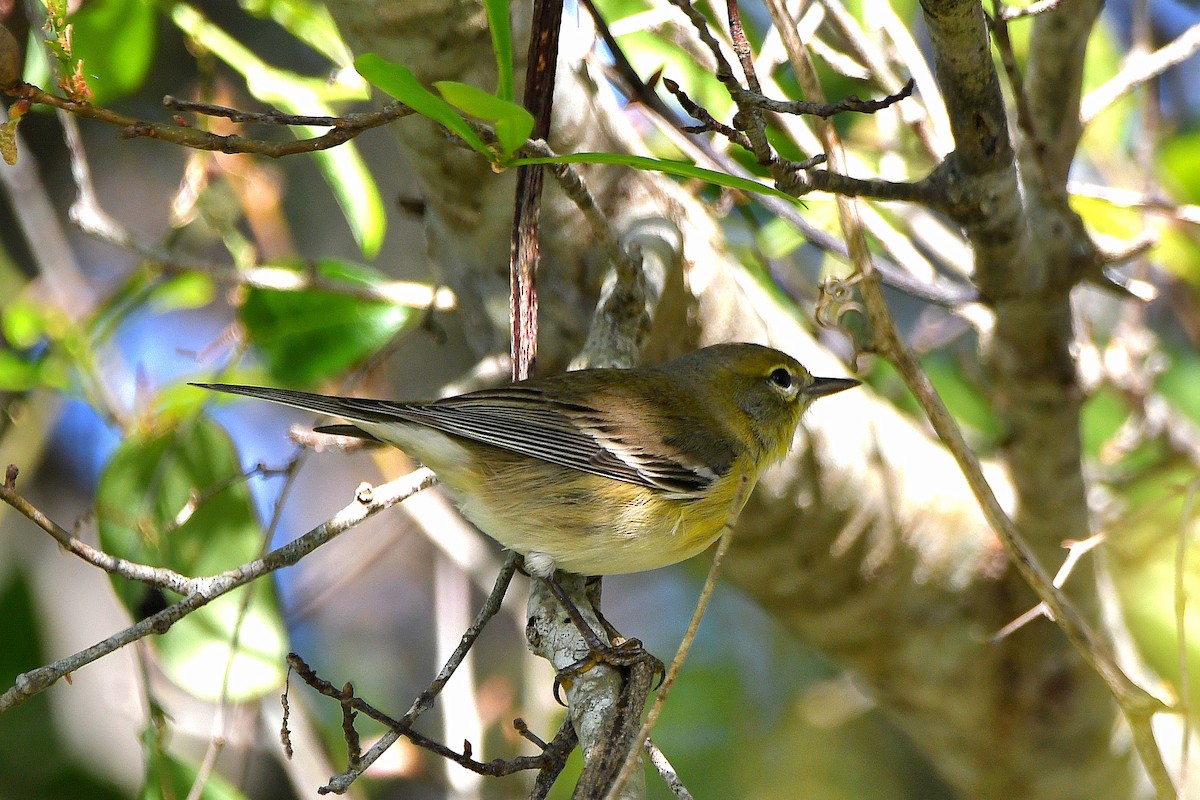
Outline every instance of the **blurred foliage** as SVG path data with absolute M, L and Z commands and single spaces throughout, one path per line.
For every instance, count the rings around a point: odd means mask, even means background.
M 142 86 L 153 62 L 158 32 L 158 15 L 153 5 L 146 0 L 106 0 L 83 4 L 69 18 L 74 30 L 73 35 L 75 56 L 83 63 L 89 86 L 94 94 L 93 103 L 107 105 L 134 92 Z
M 238 315 L 250 339 L 260 351 L 274 380 L 290 385 L 311 386 L 348 370 L 376 353 L 420 319 L 416 310 L 395 303 L 357 298 L 343 292 L 318 288 L 297 291 L 252 287 L 247 289 Z M 277 262 L 271 265 L 313 274 L 324 280 L 366 290 L 384 283 L 385 277 L 371 268 L 342 260 L 326 258 L 310 265 Z
M 121 443 L 101 477 L 96 498 L 101 544 L 106 552 L 136 563 L 156 565 L 189 576 L 215 575 L 256 558 L 263 553 L 265 534 L 257 522 L 231 440 L 220 428 L 200 418 L 167 429 L 131 436 Z M 260 581 L 223 595 L 185 617 L 154 641 L 163 669 L 179 686 L 195 697 L 239 702 L 256 699 L 282 685 L 288 638 L 269 581 Z M 119 598 L 136 620 L 143 618 L 182 598 L 114 575 L 112 582 Z
M 124 796 L 117 789 L 79 765 L 59 727 L 61 723 L 52 712 L 49 695 L 43 694 L 0 715 L 0 740 L 5 743 L 0 749 L 0 798 L 54 799 L 93 798 L 97 800 L 116 800 Z M 21 574 L 14 572 L 7 575 L 0 573 L 0 633 L 5 641 L 0 650 L 0 680 L 7 685 L 13 677 L 47 660 L 41 640 L 43 621 L 39 619 L 29 587 Z

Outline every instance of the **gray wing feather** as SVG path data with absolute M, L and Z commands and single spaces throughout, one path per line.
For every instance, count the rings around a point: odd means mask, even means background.
M 685 496 L 700 493 L 719 476 L 703 465 L 692 465 L 627 444 L 599 411 L 584 404 L 551 400 L 535 387 L 516 386 L 470 393 L 428 403 L 397 403 L 392 401 L 330 396 L 266 387 L 196 383 L 200 387 L 257 398 L 335 416 L 359 423 L 383 423 L 400 420 L 424 425 L 443 432 L 588 473 Z

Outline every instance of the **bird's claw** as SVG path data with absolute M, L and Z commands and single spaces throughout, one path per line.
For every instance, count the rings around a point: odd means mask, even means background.
M 574 678 L 587 672 L 598 665 L 603 664 L 619 669 L 627 669 L 639 663 L 649 663 L 653 675 L 656 679 L 651 690 L 657 690 L 661 685 L 665 677 L 665 667 L 662 661 L 645 649 L 640 640 L 635 638 L 622 639 L 615 644 L 592 648 L 586 656 L 558 671 L 554 679 L 553 688 L 553 696 L 560 705 L 567 706 L 560 696 L 560 689 L 564 687 L 569 689 Z

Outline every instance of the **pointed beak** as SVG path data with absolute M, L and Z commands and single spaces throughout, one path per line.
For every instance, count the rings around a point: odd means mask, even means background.
M 805 393 L 811 397 L 818 398 L 833 394 L 858 386 L 862 383 L 856 379 L 840 378 L 814 377 L 812 384 L 805 389 Z

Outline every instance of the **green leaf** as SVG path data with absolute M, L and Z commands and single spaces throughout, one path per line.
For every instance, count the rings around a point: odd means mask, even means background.
M 1194 350 L 1178 347 L 1168 347 L 1169 365 L 1166 371 L 1158 378 L 1157 387 L 1173 406 L 1187 416 L 1193 424 L 1200 425 L 1200 392 L 1196 392 L 1200 384 L 1200 358 Z
M 17 392 L 26 391 L 38 385 L 39 372 L 37 363 L 25 359 L 12 351 L 0 350 L 0 391 Z
M 148 299 L 151 306 L 155 311 L 162 312 L 203 307 L 211 303 L 215 295 L 215 284 L 210 276 L 197 272 L 190 272 L 168 279 L 157 286 L 150 294 Z
M 190 792 L 199 774 L 199 765 L 162 751 L 159 747 L 150 747 L 147 762 L 145 782 L 137 800 L 179 800 L 190 796 Z M 217 772 L 213 771 L 206 775 L 204 786 L 199 796 L 200 800 L 246 800 L 246 796 Z
M 46 334 L 47 322 L 41 305 L 23 300 L 19 300 L 12 303 L 0 312 L 0 331 L 7 342 L 16 349 L 26 349 L 35 345 Z
M 1200 203 L 1200 130 L 1168 137 L 1158 149 L 1158 163 L 1159 178 L 1173 193 L 1178 200 L 1189 203 Z
M 143 84 L 153 59 L 157 36 L 157 16 L 153 6 L 144 0 L 106 0 L 102 2 L 85 3 L 70 19 L 73 29 L 73 55 L 83 61 L 83 70 L 97 105 L 105 105 L 136 90 Z
M 383 301 L 367 300 L 330 289 L 307 289 L 292 291 L 251 287 L 238 314 L 252 342 L 260 349 L 273 376 L 281 382 L 293 385 L 311 385 L 343 371 L 375 352 L 420 318 L 415 309 Z M 332 284 L 369 288 L 384 282 L 383 276 L 367 267 L 334 259 L 325 259 L 312 266 L 317 276 Z M 292 262 L 272 265 L 300 271 L 304 268 L 300 263 Z
M 922 364 L 934 387 L 951 413 L 960 425 L 967 427 L 983 437 L 987 443 L 995 442 L 1003 433 L 1003 426 L 995 414 L 987 397 L 964 374 L 961 367 L 950 354 L 941 353 L 922 359 Z M 976 442 L 974 446 L 978 449 L 984 444 Z
M 496 97 L 472 85 L 451 81 L 439 81 L 434 84 L 445 100 L 460 110 L 477 118 L 493 121 L 496 134 L 506 158 L 522 146 L 528 139 L 534 127 L 534 117 L 523 107 L 513 102 Z
M 701 180 L 722 187 L 759 194 L 773 196 L 803 206 L 799 199 L 775 188 L 755 181 L 699 167 L 691 163 L 624 154 L 599 152 L 601 153 L 578 153 L 549 157 L 518 158 L 505 163 L 505 167 L 533 164 L 577 163 L 619 165 L 646 171 L 660 172 L 678 177 Z
M 511 29 L 508 0 L 484 0 L 498 73 L 497 96 L 503 100 L 512 100 L 514 95 L 513 50 L 511 36 Z
M 332 83 L 323 78 L 307 77 L 271 66 L 185 1 L 169 4 L 169 17 L 179 29 L 245 78 L 247 88 L 254 97 L 267 104 L 293 114 L 334 116 L 330 101 L 366 99 L 366 86 L 364 82 L 339 80 Z M 386 231 L 385 208 L 377 186 L 353 141 L 313 153 L 324 178 L 331 187 L 363 255 L 371 259 L 378 253 Z M 313 126 L 295 126 L 292 130 L 297 136 L 316 137 L 327 132 L 328 128 Z M 294 13 L 303 14 L 303 9 L 292 9 Z M 334 44 L 326 39 L 323 46 Z
M 470 127 L 462 116 L 449 104 L 422 86 L 409 68 L 388 61 L 373 53 L 367 53 L 356 59 L 354 63 L 358 72 L 371 83 L 407 105 L 420 114 L 438 123 L 468 143 L 472 148 L 490 158 L 492 154 L 490 150 Z
M 261 552 L 265 534 L 258 522 L 230 439 L 221 428 L 203 419 L 126 438 L 103 471 L 97 491 L 96 505 L 101 543 L 105 551 L 135 562 L 165 567 L 191 577 L 217 574 L 252 559 Z M 197 697 L 213 700 L 223 694 L 234 703 L 258 698 L 282 684 L 287 647 L 286 634 L 270 582 L 265 579 L 226 594 L 182 619 L 155 641 L 165 673 L 184 690 Z M 136 618 L 142 618 L 179 598 L 164 591 L 114 576 L 113 584 L 119 598 Z M 235 651 L 233 641 L 241 604 L 247 603 Z
M 1095 392 L 1086 399 L 1081 410 L 1080 431 L 1084 452 L 1091 458 L 1099 458 L 1105 445 L 1130 416 L 1129 406 L 1123 397 L 1113 389 L 1105 387 Z
M 364 257 L 373 258 L 378 255 L 386 232 L 386 210 L 376 182 L 358 148 L 348 142 L 342 145 L 314 152 L 313 156 L 339 204 Z M 320 135 L 324 130 L 308 129 L 309 135 Z
M 269 17 L 300 41 L 304 42 L 330 61 L 341 67 L 351 65 L 353 58 L 352 54 L 340 34 L 327 7 L 312 0 L 239 0 L 240 4 L 248 13 L 261 17 Z

